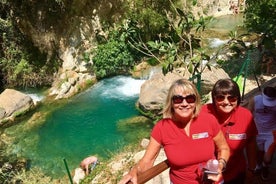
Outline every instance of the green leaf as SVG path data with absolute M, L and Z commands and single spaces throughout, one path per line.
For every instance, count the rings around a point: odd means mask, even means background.
M 188 65 L 188 71 L 191 73 L 193 73 L 193 70 L 194 68 L 191 61 Z
M 185 14 L 181 9 L 177 8 L 176 9 L 177 13 L 181 16 L 185 16 Z

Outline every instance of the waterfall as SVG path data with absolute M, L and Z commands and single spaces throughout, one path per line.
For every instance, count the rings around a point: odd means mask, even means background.
M 207 39 L 209 40 L 209 46 L 212 48 L 216 48 L 221 46 L 229 41 L 230 40 L 222 40 L 218 38 L 211 38 Z
M 146 80 L 139 79 L 135 79 L 130 77 L 122 76 L 118 76 L 110 79 L 106 79 L 108 80 L 104 82 L 109 86 L 103 90 L 102 95 L 108 96 L 110 98 L 118 98 L 131 97 L 138 96 L 140 92 L 140 88 L 141 86 L 145 81 Z
M 27 95 L 31 97 L 33 99 L 34 103 L 35 103 L 39 102 L 43 100 L 44 96 L 40 95 L 41 94 L 32 93 L 28 94 L 27 92 Z

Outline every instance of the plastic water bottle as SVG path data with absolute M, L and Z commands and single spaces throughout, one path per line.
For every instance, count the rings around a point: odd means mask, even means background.
M 219 163 L 218 160 L 214 159 L 211 159 L 207 161 L 206 168 L 207 170 L 215 172 L 218 170 Z

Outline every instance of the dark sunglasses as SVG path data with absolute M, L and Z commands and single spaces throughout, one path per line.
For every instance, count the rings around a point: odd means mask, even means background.
M 229 102 L 233 102 L 237 101 L 237 97 L 235 96 L 233 96 L 229 95 L 231 96 L 217 95 L 219 96 L 215 96 L 215 100 L 218 102 L 221 102 L 225 100 L 226 97 Z
M 182 103 L 184 99 L 185 99 L 187 103 L 195 103 L 196 99 L 196 96 L 194 95 L 188 95 L 184 97 L 180 95 L 174 95 L 172 98 L 172 100 L 174 104 L 178 104 Z

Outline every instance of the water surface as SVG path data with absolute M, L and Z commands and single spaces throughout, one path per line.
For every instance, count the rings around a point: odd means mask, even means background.
M 7 129 L 5 132 L 11 136 L 16 136 L 17 140 L 11 147 L 10 151 L 15 154 L 29 158 L 31 161 L 31 167 L 38 166 L 49 175 L 56 177 L 66 174 L 63 158 L 67 160 L 70 170 L 78 166 L 79 162 L 85 157 L 92 154 L 97 155 L 102 159 L 109 158 L 115 152 L 119 150 L 124 146 L 137 139 L 136 134 L 143 129 L 149 133 L 149 127 L 135 126 L 125 127 L 122 129 L 118 128 L 119 121 L 139 115 L 138 111 L 134 108 L 140 91 L 140 87 L 144 80 L 136 80 L 129 77 L 118 76 L 110 79 L 106 79 L 98 83 L 86 91 L 69 100 L 66 104 L 52 111 L 41 125 L 28 129 L 28 123 L 23 123 Z M 128 136 L 127 133 L 135 135 L 133 136 Z

